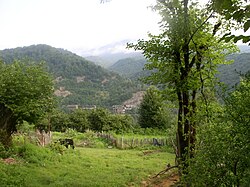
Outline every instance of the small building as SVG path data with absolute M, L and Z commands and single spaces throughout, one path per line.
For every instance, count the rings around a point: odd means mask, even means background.
M 96 109 L 96 105 L 85 105 L 81 107 L 83 108 L 81 109 L 86 110 L 91 110 Z
M 119 114 L 124 114 L 125 113 L 125 109 L 124 105 L 113 105 L 112 108 L 114 113 Z
M 79 105 L 67 105 L 67 108 L 70 110 L 74 110 L 79 109 Z

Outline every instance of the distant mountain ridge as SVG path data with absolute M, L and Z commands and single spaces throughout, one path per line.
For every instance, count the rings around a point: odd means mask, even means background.
M 84 58 L 93 62 L 96 64 L 106 68 L 110 68 L 112 66 L 118 61 L 122 59 L 129 58 L 144 58 L 142 54 L 138 52 L 125 53 L 123 52 L 118 52 L 116 53 L 107 53 L 101 54 L 98 56 L 84 56 Z
M 227 65 L 220 65 L 218 68 L 218 72 L 217 76 L 221 82 L 223 82 L 230 88 L 231 88 L 240 81 L 240 76 L 250 71 L 250 50 L 249 53 L 243 53 L 243 51 L 248 51 L 250 48 L 249 46 L 242 45 L 244 46 L 239 46 L 241 52 L 228 56 L 229 61 L 230 60 L 234 60 L 235 61 L 231 64 Z M 121 75 L 128 77 L 133 80 L 143 77 L 147 76 L 151 73 L 147 70 L 143 70 L 144 65 L 148 62 L 145 59 L 141 58 L 126 58 L 118 61 L 110 67 L 108 68 L 111 70 L 120 74 Z
M 250 71 L 250 53 L 240 53 L 238 54 L 234 54 L 229 56 L 228 58 L 229 60 L 233 60 L 235 61 L 231 64 L 225 65 L 220 65 L 218 69 L 219 73 L 218 74 L 218 78 L 219 78 L 221 82 L 223 82 L 230 88 L 234 87 L 235 85 L 239 83 L 240 79 L 240 77 Z
M 6 63 L 12 63 L 16 59 L 23 59 L 27 58 L 35 62 L 42 61 L 46 62 L 49 72 L 54 76 L 56 87 L 56 94 L 60 97 L 60 106 L 65 106 L 74 104 L 83 105 L 94 105 L 108 107 L 114 105 L 123 103 L 126 100 L 132 97 L 133 93 L 139 91 L 137 84 L 129 80 L 122 77 L 118 74 L 103 68 L 84 58 L 66 50 L 56 48 L 46 45 L 41 44 L 39 45 L 34 45 L 26 47 L 20 47 L 13 49 L 0 50 L 0 58 Z
M 144 66 L 147 62 L 148 61 L 144 58 L 140 57 L 135 57 L 133 58 L 127 58 L 119 60 L 114 64 L 108 68 L 108 69 L 118 73 L 125 76 L 130 77 L 134 75 L 139 72 L 143 71 Z

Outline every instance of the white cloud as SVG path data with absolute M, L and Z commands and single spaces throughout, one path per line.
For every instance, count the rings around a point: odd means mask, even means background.
M 65 48 L 70 50 L 76 48 L 92 48 L 97 47 L 121 40 L 126 39 L 136 39 L 146 36 L 148 31 L 156 31 L 158 27 L 157 24 L 159 16 L 146 7 L 154 3 L 156 0 L 113 0 L 102 5 L 99 0 L 71 0 L 73 1 L 64 0 L 1 0 L 0 5 L 0 19 L 1 23 L 0 38 L 0 49 L 36 44 L 43 43 L 56 47 Z
M 147 7 L 155 3 L 156 0 L 112 0 L 101 5 L 100 0 L 12 0 L 0 0 L 0 21 L 1 25 L 0 34 L 0 49 L 10 48 L 35 44 L 47 44 L 56 47 L 77 51 L 87 50 L 103 46 L 123 40 L 136 40 L 140 38 L 146 38 L 148 32 L 157 33 L 159 29 L 158 24 L 160 17 L 157 13 L 153 12 Z M 200 0 L 203 2 L 208 0 Z

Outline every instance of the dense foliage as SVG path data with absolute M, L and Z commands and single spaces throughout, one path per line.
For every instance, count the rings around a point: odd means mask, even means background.
M 222 0 L 224 1 L 218 0 L 211 0 L 208 4 L 208 9 L 211 9 L 220 15 L 218 20 L 217 25 L 218 26 L 222 25 L 228 31 L 223 33 L 224 34 L 223 39 L 225 39 L 225 41 L 229 41 L 233 39 L 235 43 L 240 40 L 244 43 L 249 43 L 250 39 L 250 35 L 245 32 L 249 31 L 250 25 L 250 5 L 249 1 L 245 0 Z M 236 34 L 232 32 L 234 30 L 238 30 L 242 31 L 242 30 L 246 33 L 242 34 Z
M 249 121 L 250 117 L 249 114 L 250 86 L 249 80 L 242 80 L 239 86 L 237 86 L 236 90 L 230 93 L 225 100 L 225 106 L 214 105 L 212 109 L 213 113 L 213 118 L 210 118 L 209 122 L 203 126 L 200 126 L 198 147 L 195 158 L 191 160 L 189 171 L 186 180 L 191 181 L 194 186 L 248 186 L 250 173 L 249 166 L 250 168 L 250 160 L 249 156 L 250 146 L 249 138 L 250 134 Z
M 96 108 L 98 109 L 88 110 L 78 109 L 67 113 L 60 111 L 55 110 L 49 115 L 49 119 L 41 121 L 35 126 L 41 130 L 46 130 L 46 131 L 50 130 L 54 131 L 65 132 L 68 128 L 73 129 L 79 132 L 84 132 L 87 130 L 92 130 L 96 132 L 103 132 L 101 131 L 110 132 L 121 133 L 128 132 L 132 132 L 137 126 L 134 120 L 130 115 L 126 115 L 112 114 L 109 110 L 102 108 Z
M 138 110 L 139 115 L 139 119 L 138 121 L 139 125 L 143 128 L 152 128 L 165 129 L 170 127 L 173 122 L 175 118 L 173 114 L 171 116 L 171 113 L 167 107 L 167 105 L 164 101 L 164 100 L 159 91 L 159 90 L 154 87 L 149 87 L 146 92 L 145 94 Z
M 0 66 L 0 123 L 1 138 L 0 141 L 5 144 L 9 142 L 7 139 L 16 129 L 16 125 L 24 120 L 25 120 L 31 123 L 36 123 L 44 114 L 52 109 L 53 105 L 53 84 L 51 76 L 47 73 L 43 65 L 43 64 L 16 61 L 12 64 L 7 64 L 1 63 Z

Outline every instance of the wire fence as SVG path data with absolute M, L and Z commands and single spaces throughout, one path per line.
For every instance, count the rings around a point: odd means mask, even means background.
M 106 139 L 110 146 L 111 146 L 122 149 L 133 148 L 139 147 L 154 146 L 165 146 L 167 143 L 167 139 L 165 138 L 140 138 L 136 137 L 132 138 L 118 137 L 114 137 L 113 135 L 104 133 L 97 133 L 97 136 L 101 138 Z

